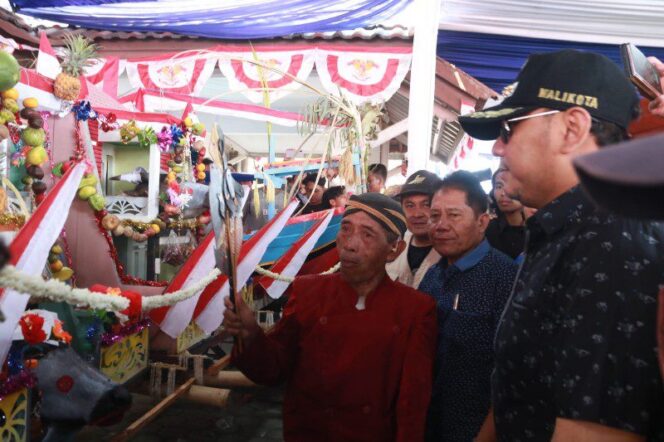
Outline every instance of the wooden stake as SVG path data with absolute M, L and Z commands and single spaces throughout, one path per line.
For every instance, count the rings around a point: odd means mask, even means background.
M 225 356 L 218 360 L 206 370 L 206 374 L 212 376 L 216 375 L 230 364 L 231 354 Z
M 204 384 L 207 386 L 211 386 L 228 388 L 239 387 L 257 387 L 258 385 L 249 379 L 242 373 L 238 371 L 221 371 L 215 376 L 204 376 Z
M 235 306 L 236 300 L 236 296 L 240 295 L 237 290 L 237 255 L 239 251 L 235 249 L 235 235 L 236 235 L 234 223 L 232 223 L 229 215 L 227 215 L 224 220 L 227 240 L 227 248 L 229 252 L 229 266 L 231 273 L 229 276 L 230 299 L 233 304 L 235 313 L 237 310 Z M 241 353 L 243 349 L 242 340 L 242 336 L 236 336 L 234 339 L 235 344 L 238 345 L 238 349 Z
M 165 398 L 141 417 L 135 421 L 126 429 L 111 439 L 112 442 L 123 442 L 131 438 L 140 430 L 153 420 L 177 399 L 187 393 L 195 381 L 195 378 L 191 378 L 179 387 L 171 394 Z

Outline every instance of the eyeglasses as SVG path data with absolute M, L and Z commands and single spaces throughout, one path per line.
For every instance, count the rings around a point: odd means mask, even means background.
M 504 144 L 508 144 L 509 141 L 512 134 L 512 128 L 510 127 L 510 123 L 518 122 L 529 119 L 539 117 L 551 115 L 555 114 L 560 112 L 560 110 L 552 110 L 548 111 L 532 114 L 501 121 L 500 136 L 501 140 Z

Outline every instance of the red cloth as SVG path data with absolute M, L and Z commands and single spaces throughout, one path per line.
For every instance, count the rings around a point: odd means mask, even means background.
M 392 280 L 386 276 L 375 291 L 366 298 L 366 310 L 356 310 L 357 293 L 336 274 L 324 276 L 312 275 L 294 280 L 292 294 L 284 310 L 284 315 L 269 335 L 262 334 L 244 348 L 241 354 L 234 348 L 233 363 L 254 382 L 271 385 L 286 381 L 287 386 L 283 408 L 285 441 L 422 441 L 424 437 L 425 419 L 431 393 L 433 364 L 437 331 L 435 301 L 427 296 Z

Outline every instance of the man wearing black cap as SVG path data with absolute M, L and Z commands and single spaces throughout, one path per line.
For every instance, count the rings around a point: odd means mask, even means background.
M 497 331 L 495 342 L 496 366 L 491 387 L 497 436 L 504 441 L 532 440 L 585 441 L 664 439 L 664 396 L 657 367 L 654 332 L 656 299 L 663 261 L 655 246 L 664 239 L 661 226 L 651 223 L 624 220 L 599 211 L 578 186 L 572 159 L 626 138 L 627 127 L 636 114 L 637 101 L 634 89 L 618 67 L 605 57 L 595 53 L 568 50 L 531 56 L 521 71 L 515 92 L 496 107 L 460 118 L 463 129 L 475 138 L 497 140 L 492 151 L 515 178 L 506 193 L 539 211 L 527 221 L 526 257 Z
M 440 256 L 433 247 L 429 235 L 429 227 L 430 201 L 434 189 L 440 181 L 437 175 L 425 170 L 420 170 L 411 175 L 402 187 L 400 192 L 397 196 L 400 200 L 407 224 L 408 230 L 405 235 L 404 240 L 407 248 L 393 261 L 386 266 L 388 274 L 392 279 L 416 289 L 429 268 L 440 260 Z
M 256 323 L 254 313 L 241 299 L 237 299 L 235 310 L 227 297 L 224 325 L 232 335 L 243 337 L 244 350 L 233 349 L 233 362 L 253 381 L 264 384 L 287 383 L 284 405 L 284 437 L 286 441 L 422 441 L 430 393 L 436 334 L 435 302 L 425 295 L 390 279 L 385 272 L 385 262 L 397 256 L 406 224 L 400 205 L 390 198 L 375 192 L 351 197 L 346 207 L 337 239 L 341 267 L 339 273 L 328 275 L 313 275 L 296 278 L 282 318 L 270 334 L 265 334 Z

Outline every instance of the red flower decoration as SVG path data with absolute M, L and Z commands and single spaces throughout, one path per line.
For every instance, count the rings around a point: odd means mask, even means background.
M 121 296 L 127 298 L 130 302 L 129 307 L 120 313 L 124 314 L 129 317 L 130 320 L 136 320 L 140 319 L 142 308 L 142 295 L 138 293 L 126 290 L 121 292 Z
M 62 375 L 56 382 L 56 386 L 59 391 L 66 394 L 67 393 L 73 388 L 74 382 L 73 378 L 71 376 L 67 375 Z
M 102 116 L 102 117 L 98 119 L 101 121 L 101 127 L 104 132 L 108 132 L 119 128 L 119 126 L 116 122 L 117 118 L 115 114 L 113 113 L 108 113 L 106 116 Z
M 31 345 L 35 345 L 44 341 L 47 337 L 42 328 L 45 320 L 40 316 L 36 314 L 27 314 L 22 317 L 19 322 L 21 327 L 24 340 Z
M 94 284 L 89 289 L 94 292 L 105 293 L 109 295 L 120 296 L 124 297 L 130 301 L 128 308 L 120 312 L 122 314 L 128 316 L 130 320 L 135 320 L 140 319 L 142 308 L 142 296 L 138 293 L 130 291 L 123 291 L 118 288 L 107 287 L 100 284 Z

